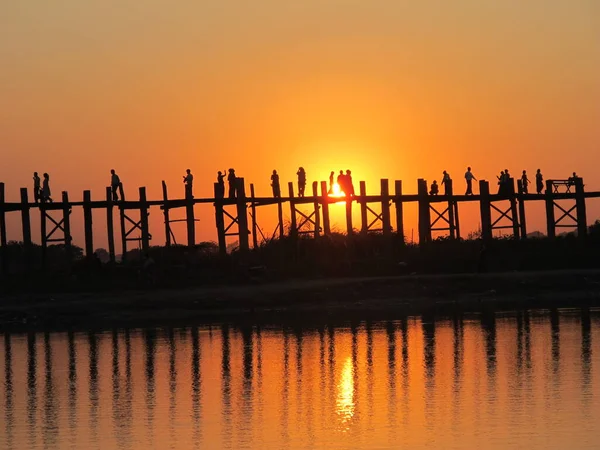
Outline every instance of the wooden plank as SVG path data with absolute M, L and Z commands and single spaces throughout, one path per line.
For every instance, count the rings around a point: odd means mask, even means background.
M 171 235 L 169 207 L 168 192 L 166 183 L 163 179 L 162 183 L 163 205 L 162 209 L 163 209 L 164 220 L 165 228 L 165 243 L 166 247 L 171 247 Z
M 366 196 L 366 181 L 359 181 L 359 188 L 360 200 L 358 200 L 360 204 L 361 218 L 361 232 L 365 235 L 368 231 L 368 214 L 367 203 L 364 199 Z
M 520 238 L 523 240 L 527 238 L 526 213 L 525 206 L 524 193 L 524 189 L 523 184 L 520 178 L 517 182 L 518 203 L 519 211 Z
M 321 181 L 320 185 L 321 189 L 322 218 L 323 222 L 323 231 L 326 236 L 331 235 L 330 225 L 329 202 L 328 189 L 326 181 Z
M 312 184 L 312 191 L 314 199 L 314 214 L 315 212 L 314 219 L 315 224 L 314 231 L 314 238 L 317 239 L 320 235 L 321 222 L 320 217 L 320 210 L 318 192 L 318 184 L 316 180 Z
M 392 229 L 391 224 L 390 207 L 389 184 L 389 179 L 380 179 L 381 197 L 381 212 L 382 222 L 383 236 L 388 238 L 391 237 L 391 233 Z
M 401 237 L 402 243 L 405 243 L 404 229 L 403 216 L 403 203 L 401 199 L 402 195 L 402 180 L 395 180 L 395 194 L 394 198 L 395 202 L 396 222 L 396 231 L 397 235 Z
M 546 212 L 547 231 L 547 235 L 550 239 L 555 237 L 555 219 L 554 212 L 553 187 L 552 180 L 546 180 L 546 190 L 545 194 Z
M 513 239 L 519 239 L 520 233 L 520 229 L 519 220 L 515 190 L 515 182 L 514 178 L 510 178 L 508 183 L 509 189 L 509 199 L 510 203 L 512 220 L 513 234 Z
M 83 202 L 84 224 L 85 249 L 85 253 L 88 258 L 92 256 L 94 251 L 93 242 L 93 226 L 92 209 L 90 205 L 91 201 L 91 192 L 88 190 L 83 190 Z
M 26 249 L 30 248 L 32 243 L 31 238 L 31 232 L 30 211 L 27 188 L 21 188 L 20 191 L 21 205 L 20 207 L 22 219 L 22 232 L 23 242 Z
M 481 233 L 482 240 L 486 242 L 491 241 L 493 236 L 492 236 L 491 213 L 490 201 L 489 182 L 484 180 L 479 180 L 480 202 Z
M 249 248 L 249 241 L 248 237 L 249 233 L 247 214 L 247 200 L 245 192 L 245 187 L 244 178 L 237 178 L 236 181 L 237 204 L 238 226 L 239 247 L 241 251 L 247 251 Z
M 576 207 L 577 227 L 578 238 L 585 239 L 587 232 L 587 219 L 584 186 L 582 177 L 575 180 Z
M 254 184 L 250 183 L 251 201 L 251 219 L 253 247 L 254 249 L 258 248 L 257 228 L 256 213 L 256 208 L 254 200 L 255 196 Z
M 2 182 L 0 182 L 0 247 L 1 245 L 0 254 L 2 262 L 2 271 L 5 275 L 9 273 L 9 253 L 7 245 L 6 213 L 5 208 L 5 184 Z
M 290 236 L 295 239 L 298 235 L 297 225 L 296 218 L 296 213 L 294 193 L 293 183 L 289 181 L 288 185 L 289 197 L 290 209 L 291 211 Z
M 189 248 L 193 248 L 196 244 L 195 231 L 195 217 L 193 196 L 189 195 L 186 198 L 186 215 L 187 237 L 187 244 Z M 189 193 L 191 194 L 191 190 Z
M 72 260 L 73 255 L 72 250 L 72 239 L 70 227 L 70 219 L 71 209 L 68 198 L 68 194 L 66 191 L 62 191 L 63 215 L 64 242 L 67 257 L 67 261 L 70 263 Z
M 217 232 L 219 251 L 221 255 L 226 255 L 227 250 L 226 247 L 226 241 L 224 221 L 223 204 L 223 199 L 218 195 L 221 191 L 220 187 L 218 183 L 214 183 L 214 191 L 215 197 L 214 201 L 215 213 L 215 220 Z
M 140 211 L 140 216 L 141 236 L 142 250 L 145 256 L 149 250 L 150 244 L 150 238 L 148 218 L 148 206 L 146 200 L 146 187 L 139 187 Z
M 418 216 L 419 244 L 423 244 L 427 242 L 431 241 L 431 224 L 429 202 L 429 198 L 426 179 L 418 179 L 418 195 L 419 199 L 418 208 L 419 213 Z
M 106 199 L 107 227 L 108 249 L 111 264 L 114 264 L 116 260 L 114 238 L 113 212 L 112 192 L 111 187 L 106 187 Z

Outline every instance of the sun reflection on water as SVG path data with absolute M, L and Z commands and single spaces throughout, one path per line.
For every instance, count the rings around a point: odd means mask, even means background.
M 355 410 L 354 395 L 354 384 L 352 360 L 350 356 L 346 358 L 342 371 L 340 380 L 338 384 L 338 392 L 336 405 L 337 407 L 337 413 L 340 418 L 341 424 L 344 425 L 346 431 L 349 427 L 349 422 L 354 415 Z

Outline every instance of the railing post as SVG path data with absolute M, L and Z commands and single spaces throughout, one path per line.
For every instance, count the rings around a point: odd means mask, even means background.
M 584 186 L 582 178 L 576 178 L 575 181 L 576 210 L 577 224 L 577 231 L 578 235 L 581 239 L 585 239 L 587 232 L 587 221 L 586 208 Z
M 419 239 L 419 244 L 423 244 L 427 242 L 431 241 L 431 224 L 429 200 L 426 180 L 422 179 L 418 179 L 418 209 L 419 213 L 418 217 Z
M 91 203 L 91 192 L 88 190 L 83 190 L 83 202 L 84 224 L 85 245 L 85 249 L 86 257 L 90 258 L 94 254 L 93 241 L 93 219 Z
M 555 238 L 555 217 L 554 212 L 553 189 L 553 185 L 552 180 L 546 180 L 546 189 L 545 196 L 546 212 L 547 230 L 547 234 L 548 238 Z
M 403 214 L 403 203 L 401 199 L 402 195 L 402 180 L 395 180 L 395 193 L 396 201 L 395 199 L 396 222 L 396 231 L 397 235 L 401 237 L 403 244 L 405 241 L 404 231 Z
M 248 237 L 249 233 L 247 215 L 247 200 L 245 190 L 244 178 L 236 178 L 237 205 L 238 227 L 239 247 L 241 251 L 245 251 L 249 250 L 249 241 Z
M 479 180 L 480 200 L 480 207 L 481 229 L 481 236 L 483 241 L 488 242 L 492 240 L 491 210 L 490 203 L 490 199 L 489 182 L 484 180 Z
M 322 212 L 323 224 L 323 231 L 326 236 L 331 234 L 330 226 L 329 205 L 329 199 L 327 185 L 327 181 L 321 181 L 321 190 L 322 206 L 323 214 Z

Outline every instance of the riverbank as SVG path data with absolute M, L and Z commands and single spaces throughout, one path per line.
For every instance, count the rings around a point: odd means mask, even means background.
M 470 312 L 486 310 L 507 310 L 525 308 L 546 308 L 600 306 L 600 270 L 562 270 L 557 271 L 481 274 L 423 275 L 301 280 L 239 286 L 201 287 L 173 290 L 137 290 L 113 292 L 74 294 L 25 294 L 5 296 L 0 303 L 0 330 L 8 331 L 80 329 L 128 327 L 173 326 L 228 321 L 274 322 L 300 320 L 314 321 L 336 319 L 380 319 L 400 317 L 407 314 Z

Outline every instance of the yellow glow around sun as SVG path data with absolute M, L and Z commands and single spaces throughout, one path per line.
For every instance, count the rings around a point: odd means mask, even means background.
M 340 186 L 336 183 L 334 183 L 332 187 L 332 191 L 329 195 L 333 197 L 340 197 L 344 196 L 343 192 L 341 190 Z

